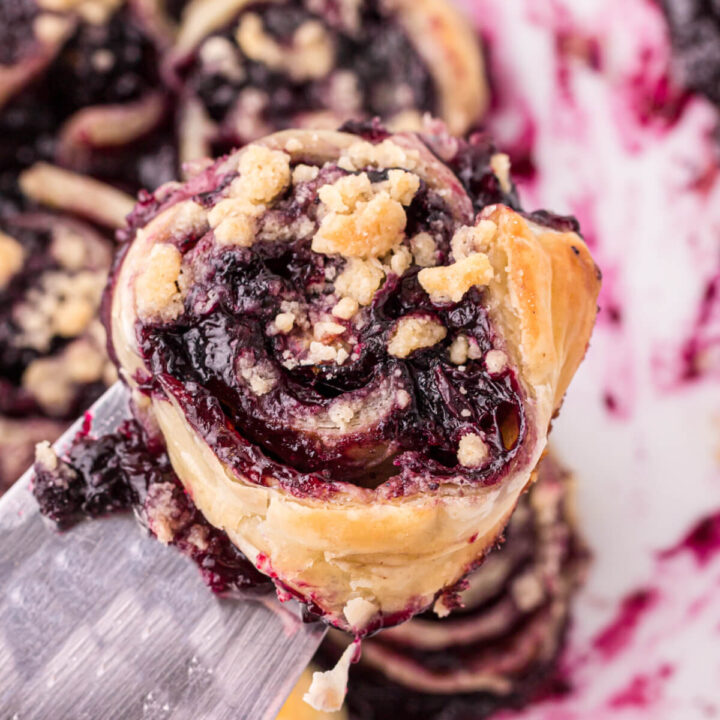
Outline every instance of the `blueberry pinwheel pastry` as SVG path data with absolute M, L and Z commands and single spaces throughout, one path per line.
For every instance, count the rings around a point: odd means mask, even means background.
M 599 274 L 571 219 L 519 211 L 506 160 L 482 135 L 461 142 L 442 132 L 389 134 L 374 123 L 343 132 L 294 130 L 273 134 L 223 158 L 184 184 L 168 184 L 135 208 L 106 299 L 109 340 L 123 379 L 148 399 L 153 420 L 164 437 L 172 466 L 196 505 L 288 597 L 295 596 L 326 621 L 359 637 L 423 611 L 478 564 L 504 528 L 544 449 L 549 426 L 587 346 L 595 318 Z
M 478 40 L 468 24 L 446 0 L 264 0 L 192 0 L 183 11 L 178 37 L 169 65 L 182 98 L 179 129 L 182 160 L 188 162 L 227 151 L 275 131 L 292 127 L 336 128 L 348 119 L 382 117 L 394 127 L 415 129 L 424 113 L 444 119 L 454 134 L 464 134 L 481 116 L 488 98 Z
M 432 720 L 436 718 L 484 718 L 501 709 L 522 705 L 552 685 L 556 661 L 564 640 L 572 598 L 584 578 L 588 554 L 577 535 L 572 504 L 572 477 L 549 455 L 539 464 L 537 481 L 521 500 L 505 531 L 504 541 L 466 581 L 449 603 L 444 597 L 434 610 L 364 641 L 362 656 L 349 685 L 346 706 L 352 720 L 389 720 L 399 717 L 409 720 Z M 348 641 L 344 635 L 333 630 L 316 660 L 321 666 L 332 664 Z
M 173 139 L 162 134 L 169 122 L 166 93 L 160 82 L 158 67 L 160 51 L 171 41 L 171 29 L 157 0 L 4 0 L 0 7 L 0 131 L 3 141 L 0 151 L 0 190 L 7 195 L 16 192 L 15 180 L 18 171 L 37 161 L 48 161 L 110 181 L 134 192 L 141 187 L 154 187 L 175 175 Z
M 6 489 L 31 462 L 34 445 L 41 440 L 54 438 L 116 378 L 114 366 L 106 359 L 105 332 L 96 316 L 113 254 L 112 233 L 132 208 L 132 198 L 95 180 L 41 163 L 21 175 L 24 210 L 0 208 L 0 491 Z

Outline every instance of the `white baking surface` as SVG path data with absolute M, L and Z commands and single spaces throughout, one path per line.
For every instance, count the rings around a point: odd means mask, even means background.
M 676 545 L 700 518 L 720 509 L 720 362 L 708 352 L 706 373 L 692 383 L 679 381 L 681 344 L 691 335 L 705 285 L 720 270 L 720 176 L 716 176 L 718 143 L 712 136 L 718 123 L 717 109 L 698 96 L 677 107 L 677 118 L 662 118 L 667 102 L 646 114 L 643 110 L 664 86 L 671 64 L 665 20 L 656 4 L 647 0 L 462 0 L 488 42 L 496 99 L 489 126 L 501 144 L 515 151 L 531 136 L 537 174 L 520 185 L 525 206 L 577 214 L 605 277 L 600 316 L 590 352 L 574 382 L 552 436 L 553 446 L 579 477 L 579 512 L 594 558 L 588 582 L 576 604 L 569 646 L 563 664 L 573 691 L 506 717 L 549 720 L 597 720 L 609 717 L 690 720 L 720 715 L 720 552 L 703 564 L 687 549 L 664 559 L 658 553 Z M 648 601 L 632 623 L 618 622 L 624 597 L 637 592 Z M 614 305 L 622 310 L 622 323 L 612 323 L 607 311 Z M 613 395 L 617 408 L 610 413 L 603 397 Z M 705 190 L 692 187 L 704 178 Z M 592 62 L 597 47 L 601 62 Z

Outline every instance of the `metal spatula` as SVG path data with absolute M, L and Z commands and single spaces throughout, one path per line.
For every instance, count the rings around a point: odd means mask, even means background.
M 29 490 L 30 471 L 0 500 L 0 717 L 4 720 L 201 720 L 262 720 L 273 718 L 324 636 L 323 626 L 302 624 L 297 609 L 281 605 L 274 599 L 242 600 L 217 598 L 205 586 L 192 562 L 144 534 L 130 514 L 81 523 L 65 533 L 59 533 L 44 521 Z M 100 434 L 114 430 L 127 415 L 125 389 L 116 384 L 92 407 L 93 433 Z M 79 419 L 54 446 L 60 455 L 82 426 Z

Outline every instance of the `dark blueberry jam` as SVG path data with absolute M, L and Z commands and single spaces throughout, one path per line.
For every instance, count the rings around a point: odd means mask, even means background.
M 299 490 L 336 479 L 374 486 L 392 477 L 394 493 L 405 493 L 420 476 L 443 478 L 458 475 L 457 447 L 464 433 L 481 431 L 491 458 L 480 467 L 460 470 L 472 482 L 496 483 L 520 448 L 526 432 L 521 389 L 511 368 L 491 376 L 481 359 L 498 341 L 486 311 L 483 291 L 472 287 L 458 303 L 434 304 L 418 282 L 418 266 L 399 277 L 391 272 L 367 309 L 361 311 L 363 321 L 348 327 L 355 344 L 351 357 L 344 363 L 285 364 L 293 340 L 282 334 L 268 335 L 267 330 L 286 302 L 309 307 L 334 289 L 324 279 L 342 269 L 344 260 L 312 252 L 310 236 L 280 242 L 259 240 L 250 248 L 218 248 L 210 237 L 177 239 L 178 244 L 203 270 L 187 294 L 184 313 L 173 323 L 138 324 L 138 338 L 147 363 L 159 391 L 176 396 L 188 418 L 224 461 L 258 483 L 267 472 Z M 368 429 L 353 431 L 333 444 L 287 420 L 290 410 L 299 408 L 309 422 L 341 396 L 362 402 L 387 380 L 386 394 L 402 389 L 411 398 L 403 409 L 388 411 Z M 458 226 L 443 198 L 423 183 L 407 210 L 406 235 L 432 232 L 441 264 L 450 261 L 450 240 Z M 448 330 L 444 340 L 402 359 L 388 354 L 387 343 L 399 320 L 410 315 L 432 318 Z M 507 197 L 487 181 L 490 145 L 475 141 L 464 145 L 456 164 L 471 189 L 476 179 L 488 187 L 485 197 L 497 202 Z M 275 225 L 289 225 L 300 216 L 315 221 L 317 204 L 307 192 L 297 195 L 290 189 L 267 214 Z M 238 367 L 248 356 L 253 364 L 270 365 L 276 381 L 269 393 L 255 394 L 238 379 Z M 449 346 L 460 334 L 475 342 L 477 357 L 460 367 L 449 360 Z M 326 166 L 316 184 L 331 181 L 347 172 Z M 370 172 L 374 182 L 385 180 L 385 172 Z
M 34 0 L 4 0 L 0 5 L 0 65 L 12 65 L 27 55 L 35 45 L 33 29 L 33 22 L 40 12 Z
M 520 210 L 520 204 L 515 187 L 512 185 L 509 192 L 504 191 L 498 178 L 492 170 L 490 164 L 491 158 L 498 151 L 493 141 L 487 133 L 479 132 L 471 135 L 467 142 L 463 141 L 459 142 L 460 149 L 448 164 L 461 181 L 473 201 L 476 212 L 489 205 L 501 203 L 516 210 Z
M 267 591 L 272 587 L 268 578 L 261 574 L 230 541 L 225 533 L 211 526 L 196 508 L 174 473 L 163 445 L 148 437 L 139 423 L 133 420 L 123 423 L 116 433 L 94 438 L 83 432 L 78 436 L 66 456 L 60 461 L 56 470 L 50 471 L 38 464 L 33 484 L 33 493 L 44 516 L 52 520 L 61 528 L 67 528 L 85 517 L 93 518 L 119 511 L 132 510 L 155 532 L 154 523 L 164 522 L 170 535 L 163 538 L 193 560 L 198 566 L 206 583 L 217 593 L 255 589 Z
M 125 4 L 110 19 L 107 24 L 82 23 L 52 65 L 47 76 L 47 84 L 53 94 L 51 100 L 52 107 L 60 114 L 66 116 L 81 108 L 94 105 L 119 104 L 138 99 L 142 94 L 158 86 L 157 50 Z
M 436 89 L 430 72 L 401 28 L 388 15 L 383 13 L 377 0 L 364 0 L 359 5 L 358 30 L 353 35 L 339 30 L 330 9 L 325 17 L 310 13 L 302 0 L 293 0 L 278 6 L 267 3 L 247 6 L 242 13 L 253 13 L 261 18 L 265 32 L 280 45 L 288 44 L 296 30 L 309 20 L 321 22 L 334 37 L 335 59 L 333 71 L 350 71 L 354 77 L 357 109 L 349 111 L 342 107 L 335 108 L 327 77 L 304 80 L 291 78 L 287 73 L 243 57 L 238 49 L 236 56 L 243 71 L 235 78 L 203 69 L 200 59 L 195 59 L 182 73 L 187 85 L 201 100 L 210 117 L 221 125 L 228 121 L 240 94 L 248 88 L 258 89 L 267 97 L 260 118 L 269 131 L 292 127 L 295 119 L 306 113 L 329 110 L 344 116 L 353 115 L 390 117 L 404 110 L 414 109 L 437 113 Z M 241 135 L 230 122 L 217 139 L 215 151 L 218 155 L 254 138 Z M 214 34 L 226 38 L 234 46 L 235 34 L 241 14 L 226 27 Z

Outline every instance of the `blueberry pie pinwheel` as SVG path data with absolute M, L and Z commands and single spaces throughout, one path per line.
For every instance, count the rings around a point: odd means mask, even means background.
M 158 66 L 161 51 L 171 40 L 171 29 L 157 0 L 6 0 L 0 6 L 0 131 L 3 141 L 0 151 L 0 190 L 7 195 L 16 193 L 15 179 L 18 171 L 37 161 L 55 162 L 78 172 L 93 174 L 133 191 L 145 186 L 155 187 L 175 175 L 174 149 L 168 128 L 168 97 L 160 81 Z
M 269 133 L 290 127 L 335 128 L 348 119 L 380 117 L 397 127 L 417 126 L 424 112 L 445 120 L 453 133 L 463 134 L 480 119 L 486 104 L 487 93 L 477 37 L 452 5 L 444 0 L 220 0 L 194 0 L 185 7 L 170 67 L 181 95 L 180 152 L 183 161 L 192 161 L 230 150 Z
M 518 208 L 506 161 L 481 134 L 460 142 L 436 126 L 424 134 L 389 134 L 377 123 L 333 131 L 288 130 L 269 136 L 221 159 L 183 185 L 169 184 L 138 205 L 131 217 L 127 243 L 114 271 L 105 309 L 111 347 L 124 380 L 147 397 L 175 471 L 199 510 L 289 597 L 295 596 L 328 622 L 359 637 L 422 612 L 480 562 L 506 524 L 545 447 L 549 425 L 586 350 L 595 318 L 599 274 L 573 221 L 546 213 L 524 214 Z
M 112 258 L 111 234 L 133 207 L 132 198 L 95 180 L 40 163 L 21 175 L 24 209 L 0 207 L 0 492 L 10 485 L 30 463 L 36 442 L 57 437 L 68 423 L 101 394 L 105 387 L 116 379 L 115 370 L 105 353 L 105 332 L 96 315 Z

